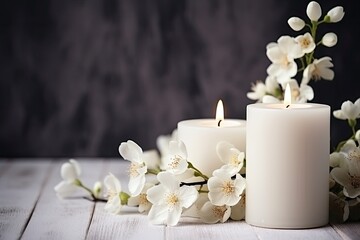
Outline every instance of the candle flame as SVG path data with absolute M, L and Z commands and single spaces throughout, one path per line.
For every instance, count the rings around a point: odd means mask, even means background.
M 285 90 L 284 100 L 284 104 L 286 107 L 287 109 L 291 104 L 292 97 L 290 85 L 288 84 L 287 83 Z
M 223 119 L 224 121 L 224 109 L 222 100 L 219 100 L 217 105 L 216 112 L 216 120 L 218 123 L 222 121 Z

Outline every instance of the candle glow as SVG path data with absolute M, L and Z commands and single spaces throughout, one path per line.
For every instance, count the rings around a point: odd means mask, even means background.
M 224 109 L 222 100 L 219 100 L 217 104 L 216 113 L 216 122 L 220 123 L 220 122 L 224 120 Z
M 286 107 L 287 109 L 291 104 L 292 97 L 290 85 L 288 83 L 286 86 L 284 98 L 284 104 Z

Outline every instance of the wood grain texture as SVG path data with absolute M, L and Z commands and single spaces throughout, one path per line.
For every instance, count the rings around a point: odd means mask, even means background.
M 258 239 L 253 229 L 243 221 L 232 221 L 221 224 L 205 224 L 192 219 L 183 219 L 178 226 L 166 228 L 166 239 L 176 239 L 197 240 L 201 239 L 208 240 L 212 239 L 216 240 L 227 239 L 247 239 L 251 240 L 254 239 Z
M 176 227 L 155 226 L 150 224 L 146 215 L 139 214 L 136 208 L 124 207 L 121 215 L 114 215 L 104 212 L 104 203 L 100 202 L 94 203 L 80 198 L 60 200 L 54 192 L 54 186 L 61 181 L 60 174 L 60 167 L 67 159 L 53 162 L 49 159 L 37 161 L 28 160 L 6 161 L 0 160 L 0 239 L 85 239 L 124 239 L 128 240 L 137 239 L 184 239 L 188 240 L 211 239 L 252 239 L 256 240 L 307 239 L 314 239 L 318 240 L 325 239 L 343 239 L 347 240 L 360 239 L 360 222 L 355 222 L 332 225 L 314 229 L 292 230 L 270 229 L 254 227 L 247 224 L 243 221 L 232 221 L 222 224 L 205 224 L 194 218 L 183 217 Z M 124 190 L 127 189 L 127 170 L 129 162 L 118 159 L 105 160 L 99 159 L 78 159 L 83 170 L 82 180 L 89 188 L 97 180 L 102 180 L 110 171 L 121 180 Z M 80 191 L 78 196 L 83 196 L 87 193 Z
M 350 223 L 339 224 L 333 225 L 334 228 L 339 234 L 343 239 L 348 240 L 360 239 L 360 223 L 358 222 L 348 222 Z
M 21 235 L 28 222 L 28 221 L 32 214 L 40 193 L 42 189 L 43 183 L 47 176 L 50 165 L 50 161 L 45 162 L 41 161 L 23 161 L 19 161 L 11 162 L 11 165 L 2 174 L 0 178 L 0 238 L 5 240 L 18 239 Z
M 309 229 L 275 229 L 261 228 L 252 226 L 256 233 L 259 239 L 276 240 L 286 240 L 290 239 L 294 240 L 299 239 L 303 240 L 304 239 L 329 240 L 333 240 L 342 239 L 331 226 L 327 226 L 319 228 Z
M 78 198 L 70 199 L 58 199 L 54 190 L 54 186 L 61 181 L 60 172 L 61 164 L 67 160 L 63 160 L 56 163 L 50 174 L 50 177 L 46 183 L 43 194 L 41 196 L 35 209 L 32 217 L 23 235 L 23 239 L 85 239 L 90 221 L 93 213 L 95 204 L 93 202 Z M 103 166 L 103 161 L 101 160 L 88 161 L 79 159 L 82 170 L 81 180 L 84 184 L 92 188 L 92 184 L 99 178 L 99 175 Z M 78 196 L 87 196 L 86 192 L 81 190 Z

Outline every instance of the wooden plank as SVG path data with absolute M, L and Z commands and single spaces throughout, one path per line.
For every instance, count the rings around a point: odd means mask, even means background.
M 64 160 L 55 163 L 48 180 L 40 197 L 31 219 L 23 235 L 22 239 L 85 239 L 89 224 L 91 220 L 95 205 L 93 202 L 78 198 L 74 199 L 58 199 L 54 190 L 54 186 L 61 181 L 60 170 L 61 164 L 68 160 Z M 95 160 L 77 159 L 81 165 L 82 171 L 81 179 L 86 186 L 92 187 L 92 184 L 97 180 L 102 170 L 103 164 L 103 160 Z
M 0 178 L 0 239 L 17 239 L 21 236 L 22 232 L 31 216 L 43 185 L 43 183 L 47 176 L 50 165 L 50 161 L 18 160 L 20 161 L 12 161 L 9 167 L 2 174 Z
M 125 239 L 129 240 L 134 239 L 164 239 L 164 226 L 154 226 L 149 224 L 147 216 L 139 213 L 135 208 L 123 207 L 122 212 L 118 215 L 110 214 L 104 211 L 105 203 L 98 202 L 96 206 L 93 218 L 88 232 L 87 239 Z M 128 176 L 127 169 L 129 165 L 129 162 L 118 159 L 113 159 L 106 162 L 103 175 L 105 176 L 110 172 L 114 174 L 121 182 L 123 191 L 127 191 Z
M 266 240 L 282 240 L 282 239 L 286 240 L 290 239 L 294 240 L 298 239 L 304 240 L 302 239 L 330 240 L 342 239 L 337 233 L 331 226 L 327 226 L 319 228 L 309 229 L 273 229 L 254 227 L 253 225 L 253 229 L 254 229 L 259 239 Z
M 164 239 L 164 226 L 156 226 L 149 224 L 147 216 L 139 213 L 128 207 L 123 207 L 121 214 L 119 215 L 110 214 L 104 211 L 105 203 L 97 203 L 92 222 L 88 234 L 87 239 L 92 239 L 96 240 L 99 239 L 105 240 L 109 239 L 118 239 L 135 240 L 140 239 L 153 240 L 151 239 L 157 240 Z
M 0 176 L 7 170 L 10 165 L 10 161 L 8 159 L 0 158 Z
M 349 223 L 337 224 L 333 224 L 334 229 L 336 230 L 343 239 L 348 240 L 360 239 L 360 222 L 347 222 Z
M 243 221 L 230 221 L 225 223 L 211 224 L 207 224 L 199 222 L 196 223 L 192 222 L 194 220 L 187 221 L 181 220 L 178 226 L 170 227 L 166 227 L 166 239 L 175 239 L 198 240 L 202 239 L 207 240 L 215 239 L 213 240 L 230 239 L 258 239 L 253 229 L 247 224 Z

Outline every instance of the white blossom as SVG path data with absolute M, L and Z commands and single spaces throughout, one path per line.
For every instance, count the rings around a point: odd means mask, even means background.
M 211 203 L 217 206 L 221 206 L 225 205 L 229 206 L 233 206 L 237 204 L 241 197 L 241 195 L 245 189 L 245 180 L 240 174 L 236 174 L 234 179 L 232 179 L 232 174 L 222 169 L 218 169 L 213 172 L 213 176 L 208 180 L 208 187 L 209 191 L 208 195 Z
M 345 14 L 342 6 L 338 6 L 333 8 L 327 13 L 328 18 L 329 16 L 330 22 L 335 23 L 341 21 L 344 16 L 344 14 Z
M 290 78 L 295 76 L 297 72 L 297 65 L 294 59 L 298 58 L 303 56 L 303 53 L 299 44 L 295 40 L 295 39 L 289 36 L 282 36 L 278 39 L 277 44 L 272 44 L 268 46 L 266 53 L 268 57 L 272 63 L 267 69 L 267 73 L 272 76 L 276 77 L 279 83 L 281 83 Z
M 79 178 L 81 173 L 81 169 L 79 163 L 75 160 L 70 158 L 69 162 L 65 163 L 61 166 L 61 176 L 63 180 L 58 184 L 56 185 L 54 189 L 59 197 L 61 198 L 65 198 L 71 196 L 77 189 L 77 182 Z
M 207 201 L 201 208 L 199 211 L 199 215 L 201 219 L 203 222 L 211 224 L 219 222 L 223 223 L 229 219 L 231 213 L 231 209 L 230 207 L 225 205 L 221 206 L 218 206 L 214 205 L 209 201 Z
M 333 80 L 334 76 L 334 73 L 332 69 L 329 68 L 333 67 L 333 65 L 330 57 L 321 57 L 323 58 L 313 60 L 313 63 L 309 64 L 305 69 L 303 73 L 303 74 L 302 84 L 308 84 L 308 82 L 312 79 L 319 80 L 322 78 L 326 80 Z
M 360 130 L 358 130 L 355 135 L 355 139 L 359 142 L 360 140 Z
M 320 4 L 315 1 L 311 1 L 308 5 L 306 11 L 307 15 L 311 21 L 318 21 L 322 14 L 322 10 Z
M 140 146 L 139 146 L 134 142 L 130 140 L 126 142 L 122 142 L 119 147 L 119 152 L 122 157 L 126 160 L 131 162 L 129 170 L 129 181 L 128 186 L 131 196 L 136 196 L 140 193 L 144 186 L 145 182 L 145 175 L 147 171 L 147 167 L 145 162 L 143 158 L 143 152 Z
M 354 120 L 358 118 L 360 118 L 360 98 L 353 103 L 350 101 L 349 100 L 342 103 L 341 108 L 340 110 L 335 110 L 333 113 L 334 117 L 338 118 L 339 119 L 345 120 L 347 119 Z
M 95 197 L 97 198 L 101 195 L 102 189 L 102 182 L 98 181 L 97 180 L 94 184 L 93 189 L 92 191 Z
M 251 92 L 247 93 L 247 97 L 250 99 L 255 100 L 262 102 L 262 99 L 265 95 L 270 94 L 274 95 L 279 88 L 279 85 L 277 81 L 276 77 L 272 76 L 268 76 L 265 81 L 265 85 L 263 82 L 259 81 L 255 84 L 253 85 L 251 89 L 254 92 Z
M 220 159 L 225 165 L 224 165 L 220 168 L 223 169 L 230 173 L 232 175 L 234 175 L 240 171 L 243 166 L 244 162 L 245 155 L 244 152 L 240 152 L 235 146 L 225 141 L 221 141 L 216 145 L 216 150 L 217 154 Z
M 148 183 L 145 183 L 144 187 L 139 195 L 138 195 L 134 197 L 130 197 L 128 200 L 128 206 L 138 206 L 138 210 L 140 213 L 147 212 L 149 211 L 152 205 L 147 198 L 147 190 L 155 186 L 154 185 L 153 183 L 146 182 Z
M 360 148 L 354 144 L 355 145 L 350 145 L 347 151 L 346 158 L 347 168 L 337 167 L 331 170 L 331 175 L 334 180 L 344 187 L 343 191 L 345 196 L 352 198 L 360 197 Z
M 149 212 L 148 216 L 150 221 L 154 224 L 165 224 L 169 226 L 173 226 L 177 224 L 180 218 L 183 208 L 189 208 L 196 200 L 198 196 L 198 192 L 194 186 L 184 186 L 180 187 L 180 182 L 176 179 L 174 175 L 169 172 L 160 172 L 157 176 L 160 184 L 151 188 L 147 192 L 147 197 L 149 201 L 153 204 Z
M 188 165 L 187 158 L 187 151 L 185 146 L 183 142 L 179 140 L 174 140 L 169 142 L 169 152 L 166 158 L 164 158 L 164 164 L 165 170 L 171 172 L 171 173 L 176 175 L 184 173 L 187 169 Z
M 303 54 L 310 53 L 315 50 L 316 45 L 311 34 L 307 32 L 303 35 L 300 35 L 295 38 L 295 40 L 300 46 L 303 53 Z
M 156 140 L 156 144 L 158 149 L 159 149 L 161 157 L 161 161 L 160 166 L 161 169 L 165 169 L 164 162 L 164 158 L 166 158 L 168 156 L 169 152 L 169 145 L 170 141 L 174 140 L 178 140 L 178 133 L 177 129 L 174 129 L 171 135 L 160 135 Z
M 297 17 L 290 17 L 288 21 L 288 25 L 295 31 L 299 31 L 303 29 L 305 25 L 304 19 L 303 21 L 301 18 Z
M 337 35 L 335 33 L 331 32 L 329 32 L 324 35 L 322 39 L 322 43 L 324 46 L 331 47 L 335 46 L 337 43 Z
M 110 174 L 106 176 L 104 180 L 104 184 L 107 190 L 106 196 L 108 200 L 104 208 L 105 210 L 106 211 L 110 213 L 117 214 L 121 211 L 122 206 L 121 197 L 121 184 L 120 182 L 113 174 L 109 173 Z

